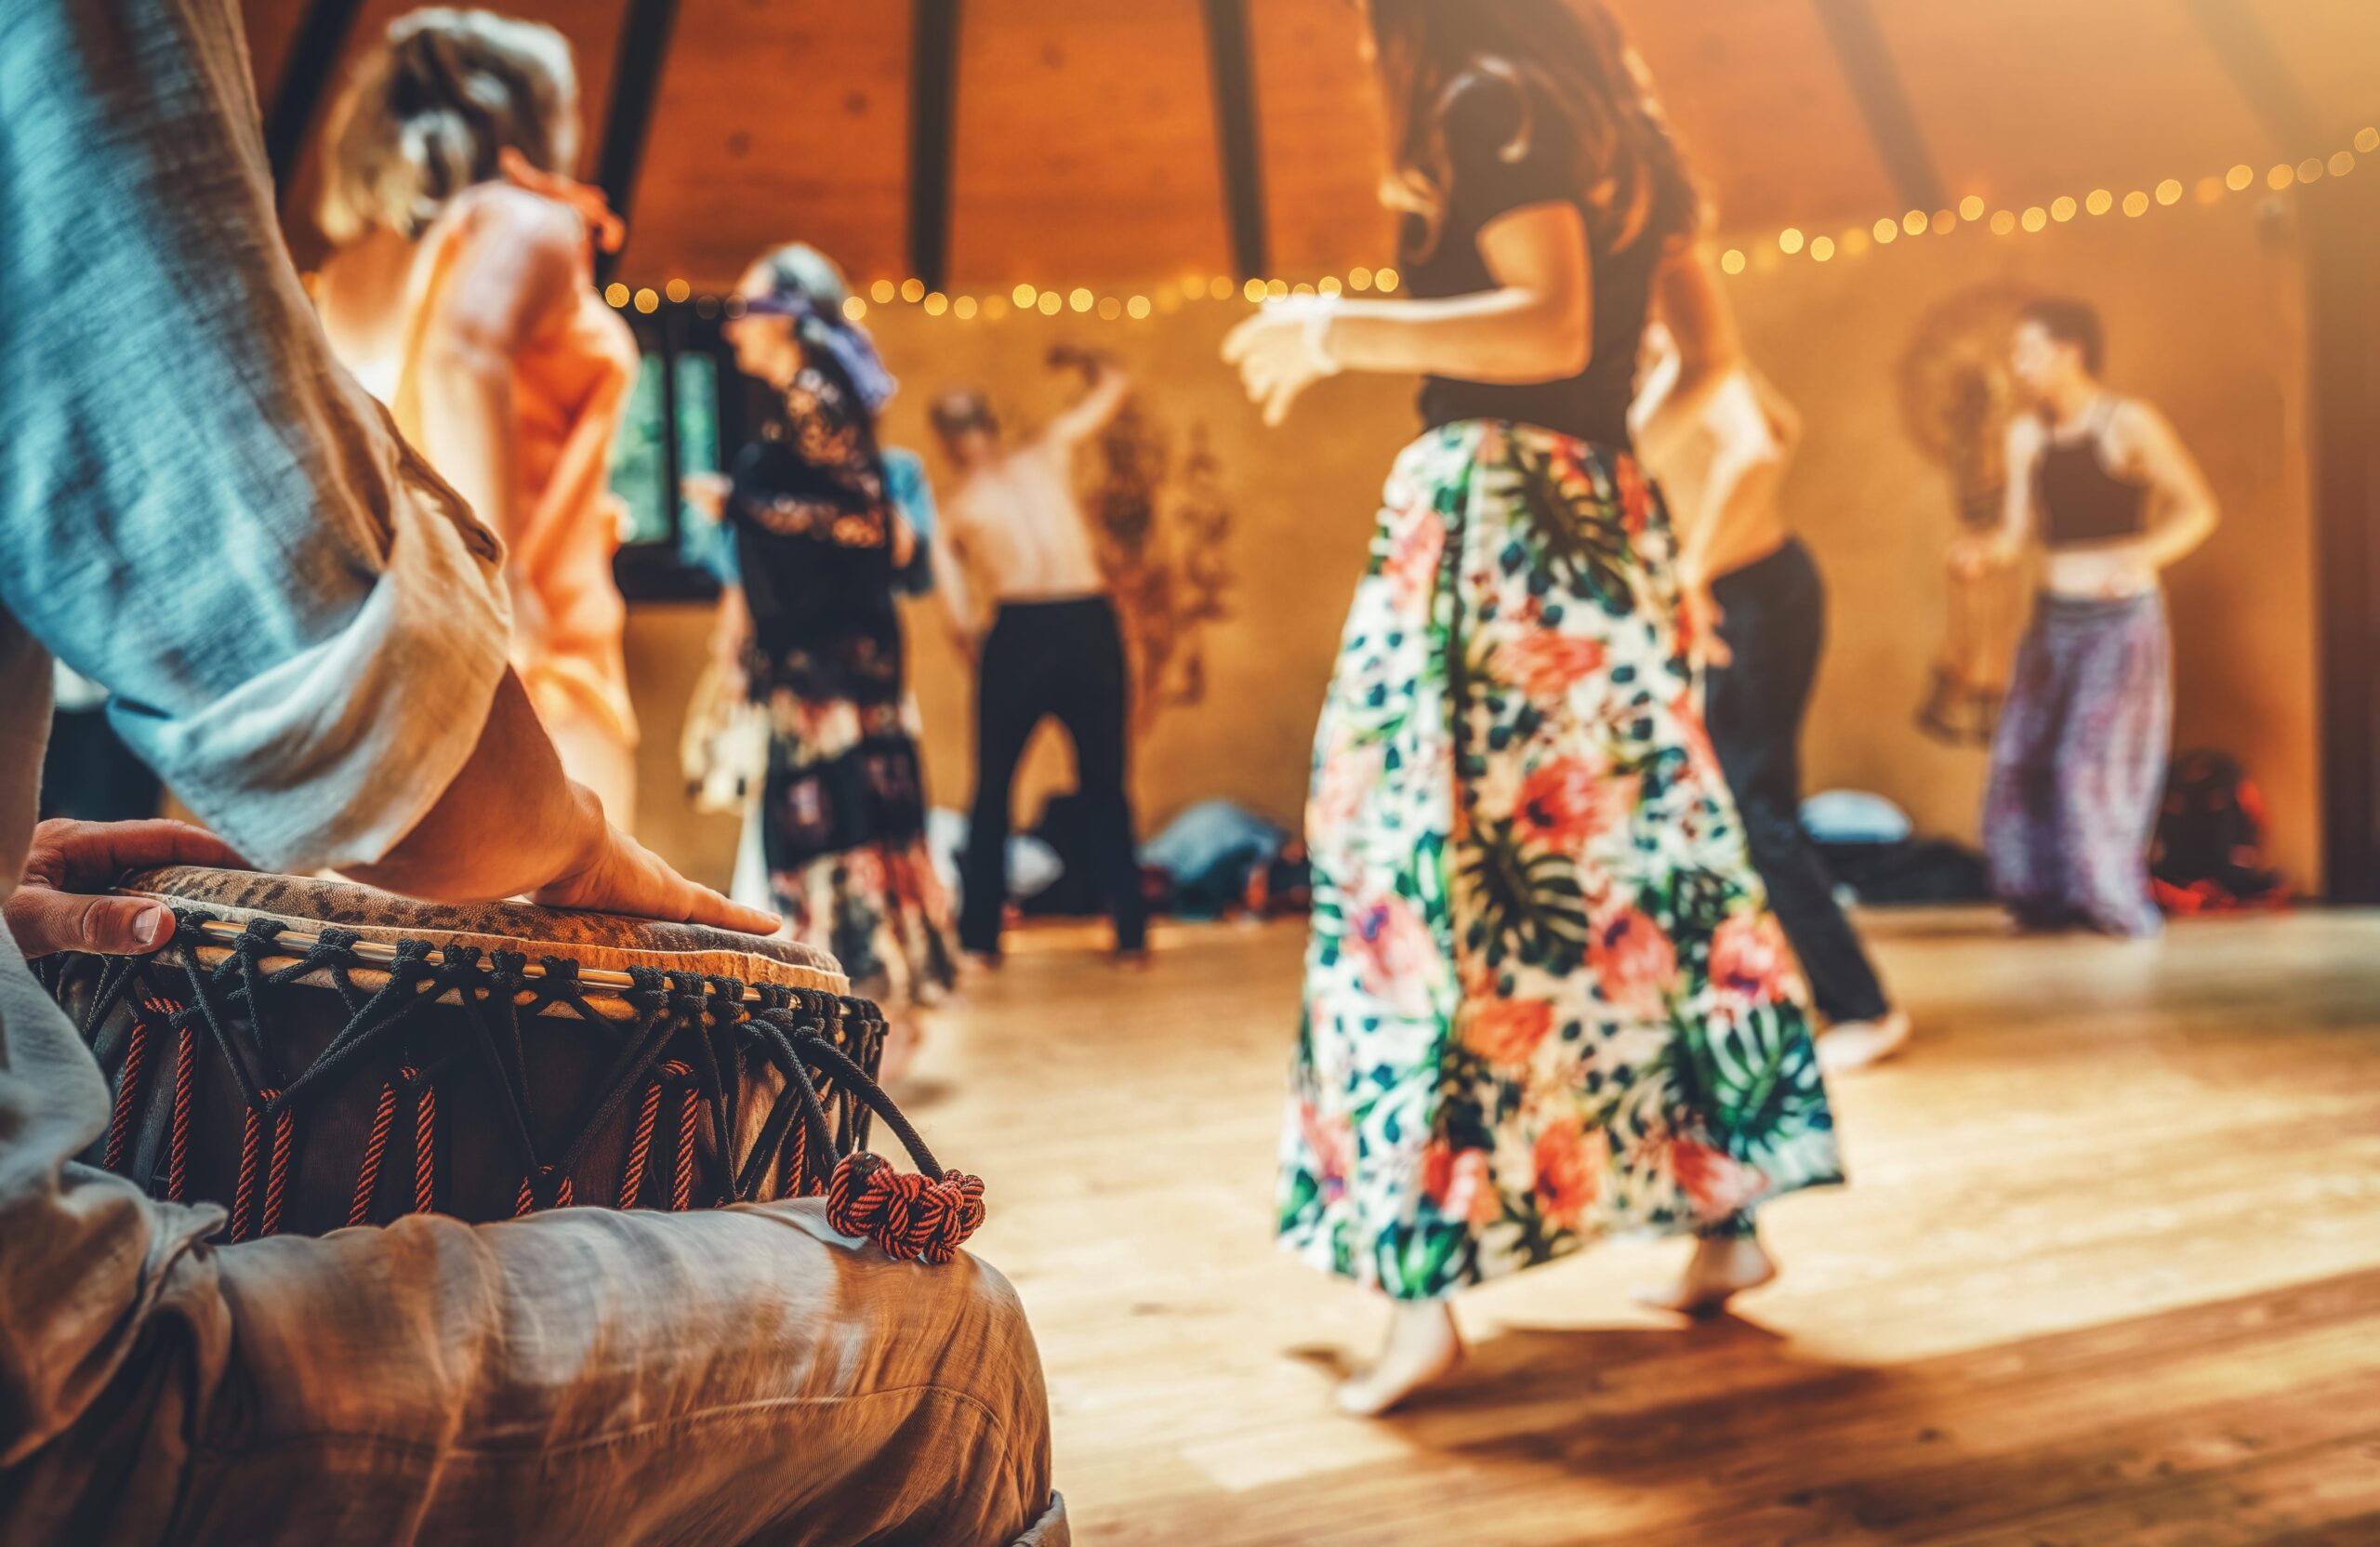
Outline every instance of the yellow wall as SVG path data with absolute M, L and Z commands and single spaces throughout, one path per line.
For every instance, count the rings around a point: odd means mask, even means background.
M 1806 443 L 1784 497 L 1832 587 L 1831 639 L 1805 747 L 1810 785 L 1879 790 L 1910 810 L 1924 831 L 1973 840 L 1984 755 L 1937 747 L 1913 726 L 1944 623 L 1942 549 L 1953 530 L 1947 479 L 1903 431 L 1893 371 L 1922 317 L 1967 286 L 2007 281 L 2097 298 L 2110 327 L 2113 384 L 2160 403 L 2204 464 L 2227 517 L 2214 543 L 2174 574 L 2179 745 L 2220 745 L 2241 755 L 2267 791 L 2277 859 L 2305 885 L 2317 879 L 2314 696 L 2300 266 L 2292 235 L 2265 236 L 2240 203 L 2090 221 L 2036 238 L 1932 237 L 1826 266 L 1795 259 L 1730 283 L 1752 356 L 1805 413 Z M 1064 402 L 1064 382 L 1041 364 L 1050 344 L 1070 338 L 1115 350 L 1142 381 L 1147 406 L 1182 434 L 1201 424 L 1213 439 L 1234 509 L 1232 617 L 1208 634 L 1208 700 L 1164 715 L 1136 750 L 1135 781 L 1144 831 L 1197 800 L 1222 795 L 1295 826 L 1310 735 L 1348 595 L 1361 565 L 1382 472 L 1412 428 L 1409 382 L 1350 377 L 1319 387 L 1281 431 L 1263 430 L 1215 354 L 1242 304 L 1202 301 L 1141 324 L 1032 317 L 963 324 L 896 306 L 868 317 L 905 389 L 886 416 L 889 442 L 924 447 L 923 407 L 945 385 L 985 386 L 1014 423 L 1033 422 Z M 732 857 L 732 824 L 690 819 L 677 803 L 675 714 L 699 655 L 702 622 L 684 609 L 640 608 L 631 627 L 630 662 L 650 738 L 641 820 L 653 841 L 707 876 L 723 877 Z M 930 785 L 937 802 L 963 805 L 971 780 L 968 676 L 929 608 L 911 612 L 914 684 L 925 717 Z M 1059 736 L 1046 732 L 1022 782 L 1020 817 L 1071 775 Z

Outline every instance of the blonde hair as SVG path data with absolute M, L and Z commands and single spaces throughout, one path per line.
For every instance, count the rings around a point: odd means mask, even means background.
M 414 237 L 426 228 L 455 195 L 498 176 L 500 152 L 511 149 L 538 169 L 568 175 L 576 149 L 576 80 L 570 44 L 554 28 L 483 10 L 436 7 L 413 11 L 392 22 L 381 42 L 357 67 L 333 109 L 326 134 L 328 156 L 318 219 L 332 241 L 345 245 L 377 225 Z

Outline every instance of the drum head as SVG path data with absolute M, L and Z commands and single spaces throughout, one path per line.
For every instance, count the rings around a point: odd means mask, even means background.
M 519 952 L 534 962 L 548 955 L 571 958 L 583 972 L 628 972 L 631 968 L 649 968 L 842 995 L 850 993 L 848 980 L 831 956 L 805 945 L 694 925 L 508 902 L 452 906 L 422 902 L 351 882 L 179 865 L 127 875 L 116 890 L 181 908 L 193 908 L 241 928 L 261 919 L 310 936 L 331 925 L 392 949 L 401 939 Z M 200 944 L 202 960 L 219 959 L 231 941 Z

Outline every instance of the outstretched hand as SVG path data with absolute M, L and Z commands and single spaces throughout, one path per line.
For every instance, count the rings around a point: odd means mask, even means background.
M 1337 364 L 1317 346 L 1317 330 L 1327 325 L 1330 303 L 1319 298 L 1298 298 L 1270 302 L 1235 327 L 1223 342 L 1223 359 L 1238 369 L 1250 398 L 1260 406 L 1265 426 L 1278 427 L 1305 389 L 1337 372 Z
M 245 869 L 247 862 L 215 836 L 187 823 L 160 819 L 105 824 L 54 819 L 41 823 L 33 835 L 22 880 L 0 910 L 23 956 L 33 959 L 61 951 L 112 955 L 141 955 L 152 952 L 172 939 L 176 919 L 166 906 L 151 900 L 105 894 L 120 877 L 128 871 L 167 865 L 192 865 Z

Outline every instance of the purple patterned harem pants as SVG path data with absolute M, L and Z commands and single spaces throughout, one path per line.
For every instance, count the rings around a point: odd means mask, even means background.
M 2162 920 L 2148 892 L 2146 854 L 2162 796 L 2169 748 L 2171 688 L 2168 636 L 2162 597 L 2154 592 L 2110 602 L 2043 595 L 2020 648 L 1993 747 L 1984 824 L 1984 843 L 1995 891 L 2025 924 L 2043 928 L 2078 923 L 2120 935 L 2153 935 Z

